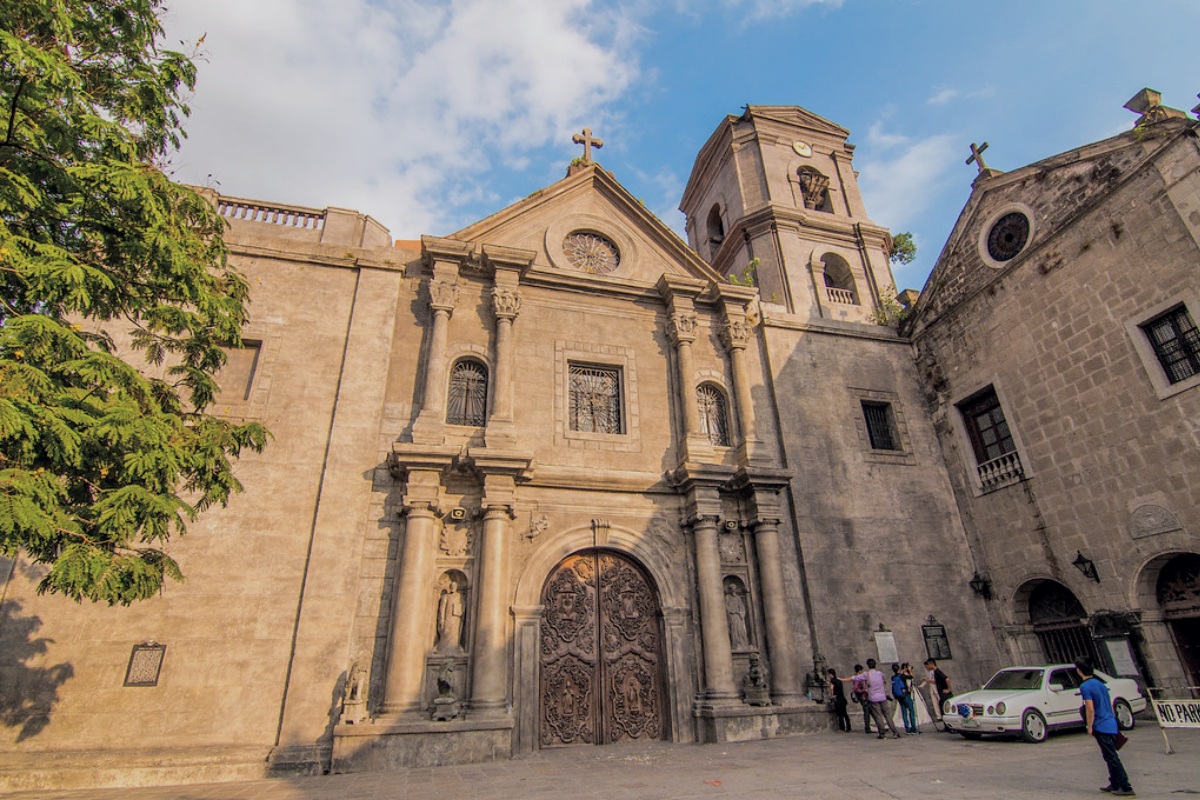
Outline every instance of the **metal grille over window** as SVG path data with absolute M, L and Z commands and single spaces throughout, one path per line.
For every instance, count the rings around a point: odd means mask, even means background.
M 871 448 L 879 450 L 900 450 L 896 442 L 889 404 L 868 402 L 863 401 L 862 406 Z
M 701 433 L 712 445 L 726 447 L 731 443 L 728 430 L 728 419 L 725 401 L 721 392 L 713 386 L 705 385 L 697 388 L 697 401 L 699 413 Z
M 612 368 L 571 364 L 569 368 L 570 390 L 570 428 L 575 431 L 618 434 L 622 432 L 620 388 L 620 370 Z
M 487 385 L 488 376 L 486 368 L 477 362 L 470 360 L 456 362 L 451 372 L 447 408 L 447 424 L 474 426 L 482 426 L 486 423 Z
M 1171 384 L 1180 382 L 1200 373 L 1200 333 L 1185 306 L 1180 306 L 1143 326 L 1158 359 Z

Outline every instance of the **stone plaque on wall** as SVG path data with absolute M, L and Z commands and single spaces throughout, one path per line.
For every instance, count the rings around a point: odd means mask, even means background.
M 1173 512 L 1163 506 L 1151 503 L 1145 503 L 1135 508 L 1132 512 L 1130 517 L 1129 530 L 1131 537 L 1136 539 L 1173 531 L 1180 530 L 1181 526 Z

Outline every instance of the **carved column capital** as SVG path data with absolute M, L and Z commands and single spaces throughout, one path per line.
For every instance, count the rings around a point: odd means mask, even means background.
M 667 333 L 672 342 L 676 346 L 683 342 L 693 342 L 696 337 L 697 318 L 695 314 L 684 312 L 674 312 L 670 317 L 667 327 Z
M 693 530 L 701 528 L 710 528 L 715 529 L 719 527 L 721 521 L 719 516 L 713 515 L 700 514 L 693 517 L 688 521 Z
M 720 335 L 723 344 L 729 351 L 746 349 L 752 335 L 751 327 L 745 318 L 726 316 Z
M 457 304 L 459 296 L 458 286 L 454 283 L 436 279 L 431 279 L 428 284 L 430 299 L 430 305 L 435 311 L 439 310 L 448 312 L 452 312 Z
M 518 290 L 496 287 L 492 291 L 492 308 L 497 319 L 515 320 L 521 308 L 521 296 Z

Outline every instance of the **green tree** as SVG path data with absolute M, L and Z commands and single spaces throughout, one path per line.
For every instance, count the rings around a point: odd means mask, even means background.
M 259 424 L 238 424 L 204 413 L 218 391 L 213 376 L 226 359 L 222 346 L 238 346 L 248 298 L 247 281 L 227 263 L 222 220 L 197 192 L 169 181 L 162 168 L 179 143 L 196 70 L 188 56 L 159 48 L 161 0 L 4 0 L 0 7 L 0 551 L 10 558 L 22 553 L 46 570 L 37 590 L 122 605 L 155 595 L 168 576 L 179 581 L 183 575 L 162 547 L 202 511 L 241 490 L 231 464 L 244 448 L 261 451 L 269 435 Z
M 916 257 L 917 249 L 916 245 L 910 232 L 902 232 L 897 234 L 893 238 L 893 246 L 889 258 L 893 264 L 904 265 L 911 263 Z

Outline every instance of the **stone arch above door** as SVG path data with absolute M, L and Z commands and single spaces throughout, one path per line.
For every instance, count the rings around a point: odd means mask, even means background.
M 594 523 L 564 530 L 546 537 L 526 563 L 518 582 L 514 605 L 524 607 L 538 605 L 544 579 L 555 566 L 572 553 L 595 547 L 607 548 L 628 554 L 640 563 L 657 585 L 663 609 L 680 609 L 687 605 L 687 588 L 681 579 L 685 571 L 672 567 L 677 555 L 658 537 L 605 522 L 598 526 Z M 682 532 L 677 532 L 679 546 L 683 544 Z M 597 527 L 604 531 L 603 537 L 597 534 Z

